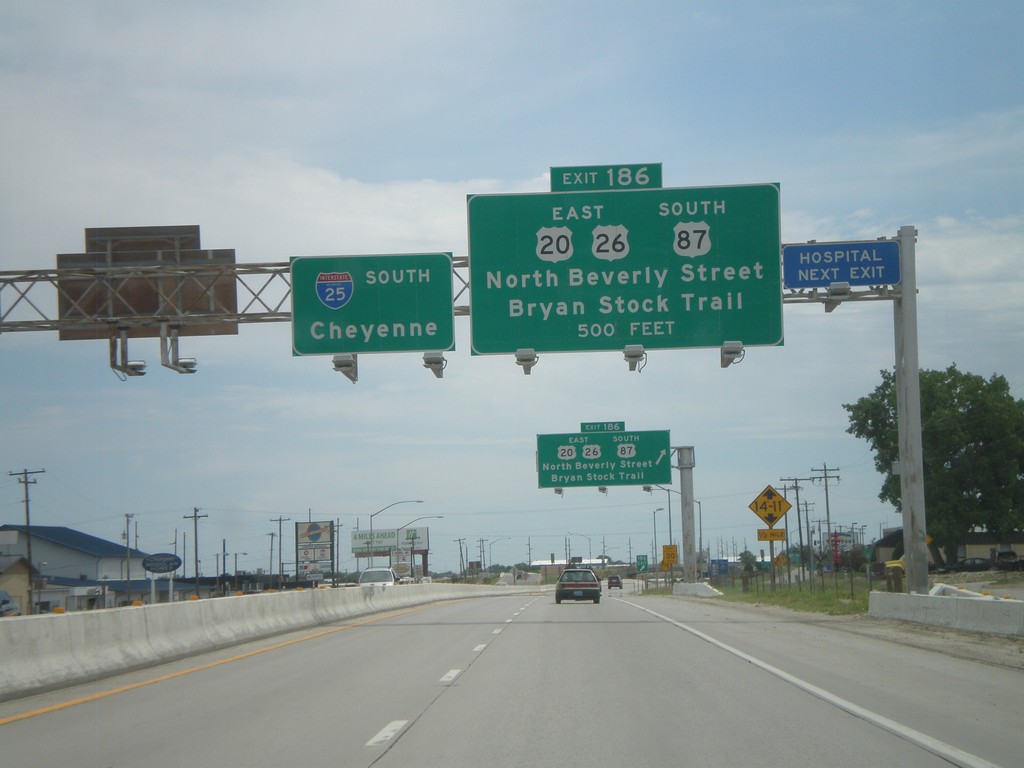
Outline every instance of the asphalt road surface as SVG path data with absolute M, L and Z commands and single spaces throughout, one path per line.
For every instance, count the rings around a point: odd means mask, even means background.
M 450 602 L 373 616 L 292 634 L 82 686 L 0 704 L 0 753 L 4 765 L 73 766 L 81 768 L 208 766 L 287 767 L 412 766 L 677 765 L 898 766 L 1016 766 L 1024 764 L 1024 664 L 1012 654 L 1013 641 L 995 641 L 1003 653 L 981 661 L 946 653 L 940 635 L 929 650 L 911 642 L 916 630 L 896 624 L 876 634 L 852 623 L 698 600 L 606 591 L 602 603 L 555 603 L 551 592 Z

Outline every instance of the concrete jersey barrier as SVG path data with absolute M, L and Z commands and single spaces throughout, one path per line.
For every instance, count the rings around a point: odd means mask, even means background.
M 954 629 L 1005 635 L 1024 636 L 1024 601 L 1012 599 L 1002 599 L 963 590 L 953 591 L 940 585 L 927 595 L 880 592 L 871 592 L 869 599 L 869 615 L 873 617 L 907 621 Z
M 524 588 L 471 585 L 427 584 L 384 587 L 379 586 L 289 591 L 93 611 L 15 617 L 0 619 L 0 701 L 94 680 L 302 628 L 316 626 L 363 615 L 445 600 L 522 593 Z

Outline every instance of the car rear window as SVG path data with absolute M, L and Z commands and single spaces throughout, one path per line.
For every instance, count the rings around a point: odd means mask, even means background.
M 560 580 L 564 582 L 597 582 L 596 576 L 592 572 L 586 571 L 564 571 Z

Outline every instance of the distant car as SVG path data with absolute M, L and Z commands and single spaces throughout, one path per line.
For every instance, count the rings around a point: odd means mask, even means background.
M 556 603 L 561 603 L 562 600 L 592 600 L 596 604 L 600 602 L 601 596 L 601 583 L 592 570 L 579 568 L 567 568 L 561 574 L 556 584 L 555 597 Z
M 961 560 L 948 566 L 946 570 L 950 572 L 981 572 L 993 569 L 994 563 L 987 558 L 973 557 Z
M 607 579 L 607 585 L 609 589 L 613 588 L 613 587 L 621 589 L 623 588 L 622 578 L 618 575 L 609 575 Z
M 22 613 L 19 606 L 13 599 L 10 594 L 0 588 L 0 617 L 18 616 Z
M 996 567 L 1000 570 L 1019 570 L 1024 569 L 1024 560 L 1021 560 L 1014 551 L 1003 551 L 997 553 L 996 560 Z
M 394 571 L 389 567 L 375 567 L 366 569 L 359 575 L 359 584 L 362 586 L 393 586 L 398 583 L 398 579 Z

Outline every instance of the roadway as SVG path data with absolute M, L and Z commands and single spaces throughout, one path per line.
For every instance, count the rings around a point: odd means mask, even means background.
M 109 768 L 117 766 L 305 766 L 534 766 L 547 764 L 712 765 L 828 765 L 832 768 L 875 766 L 1021 765 L 1023 757 L 1024 670 L 954 657 L 784 614 L 699 600 L 635 595 L 627 589 L 606 594 L 601 603 L 555 603 L 551 592 L 454 601 L 387 613 L 294 633 L 73 688 L 0 703 L 0 738 L 4 764 Z

